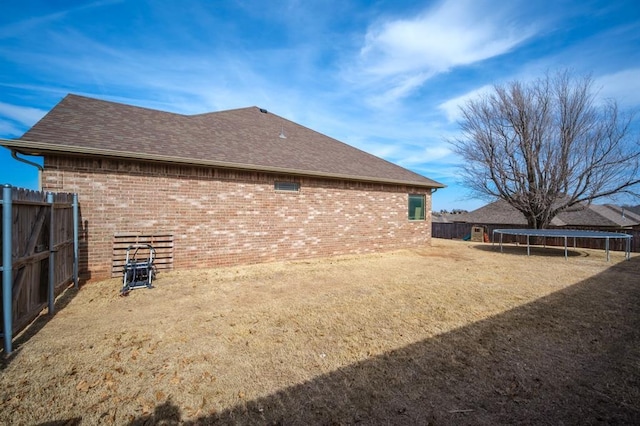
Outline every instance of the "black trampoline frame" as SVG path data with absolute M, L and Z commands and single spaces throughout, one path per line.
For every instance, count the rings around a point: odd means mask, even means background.
M 599 231 L 576 230 L 550 229 L 494 229 L 492 237 L 492 246 L 494 246 L 496 240 L 495 235 L 496 233 L 500 234 L 500 242 L 499 240 L 500 251 L 503 252 L 502 246 L 503 242 L 503 235 L 527 236 L 527 255 L 530 256 L 530 236 L 564 238 L 564 245 L 565 259 L 568 259 L 567 241 L 569 237 L 574 239 L 574 249 L 576 246 L 576 238 L 601 238 L 606 240 L 605 246 L 607 261 L 610 261 L 609 244 L 610 239 L 626 239 L 625 254 L 626 260 L 630 260 L 631 244 L 632 235 L 623 233 Z

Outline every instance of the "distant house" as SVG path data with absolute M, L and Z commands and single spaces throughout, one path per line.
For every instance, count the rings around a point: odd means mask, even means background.
M 613 230 L 632 229 L 640 227 L 640 215 L 621 207 L 609 204 L 604 205 L 586 204 L 581 207 L 573 208 L 559 214 L 551 220 L 550 226 L 557 228 L 571 228 Z M 455 218 L 455 222 L 463 222 L 473 224 L 527 227 L 527 222 L 523 214 L 503 200 L 498 200 L 473 211 L 459 215 Z
M 605 205 L 597 205 L 591 204 L 560 213 L 552 219 L 549 228 L 611 231 L 628 233 L 633 236 L 632 251 L 640 251 L 640 215 L 621 207 L 609 204 Z M 472 227 L 476 225 L 484 227 L 488 237 L 491 239 L 493 230 L 501 228 L 527 228 L 528 224 L 523 214 L 504 201 L 499 200 L 467 213 L 447 216 L 446 222 L 432 221 L 432 236 L 436 238 L 457 239 L 465 239 L 471 236 Z M 603 248 L 604 240 L 591 239 L 577 240 L 577 246 L 588 248 Z M 547 237 L 546 244 L 551 245 L 561 245 L 564 243 Z M 612 249 L 625 249 L 621 246 L 617 246 Z M 520 236 L 507 239 L 519 240 Z
M 433 212 L 432 217 L 432 222 L 435 223 L 451 223 L 455 222 L 459 218 L 461 214 L 465 214 L 467 212 L 455 213 L 451 213 Z
M 86 278 L 105 277 L 118 272 L 114 258 L 118 247 L 134 241 L 163 241 L 176 268 L 205 267 L 343 254 L 372 252 L 429 245 L 431 240 L 431 193 L 442 184 L 256 107 L 187 116 L 72 95 L 68 95 L 18 140 L 0 140 L 2 145 L 16 152 L 45 157 L 41 183 L 45 190 L 79 193 L 82 229 L 80 273 Z
M 451 223 L 452 221 L 449 214 L 445 214 L 433 212 L 432 215 L 432 223 Z
M 626 209 L 627 210 L 638 215 L 640 215 L 640 205 L 636 205 L 636 206 L 625 207 Z

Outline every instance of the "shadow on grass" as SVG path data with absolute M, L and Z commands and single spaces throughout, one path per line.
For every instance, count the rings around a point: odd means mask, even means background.
M 356 363 L 264 397 L 249 401 L 223 411 L 190 420 L 182 419 L 181 410 L 170 401 L 158 406 L 153 414 L 136 418 L 129 425 L 159 424 L 355 424 L 481 424 L 640 424 L 640 258 L 636 257 L 628 262 L 620 262 L 602 273 L 573 286 L 496 316 L 426 340 Z
M 37 426 L 80 426 L 82 423 L 82 418 L 80 417 L 74 417 L 76 418 L 65 419 L 67 420 L 56 421 L 52 421 L 38 424 Z
M 71 286 L 67 288 L 56 298 L 54 308 L 54 313 L 53 315 L 43 312 L 39 315 L 22 331 L 12 340 L 13 351 L 9 355 L 5 355 L 4 350 L 0 350 L 0 371 L 4 370 L 8 366 L 21 350 L 21 346 L 38 333 L 58 312 L 66 307 L 77 294 L 78 290 Z
M 503 244 L 501 252 L 500 247 L 496 242 L 494 246 L 490 243 L 479 243 L 472 248 L 488 252 L 494 252 L 498 255 L 503 254 L 520 255 L 526 258 L 527 254 L 527 246 L 520 244 Z M 536 245 L 530 245 L 530 252 L 531 256 L 560 257 L 564 257 L 565 255 L 564 247 Z M 590 256 L 590 253 L 584 249 L 569 247 L 567 249 L 567 257 L 586 257 Z M 611 255 L 623 257 L 625 253 L 611 251 Z M 604 250 L 602 250 L 602 256 L 604 260 L 606 258 L 606 254 Z

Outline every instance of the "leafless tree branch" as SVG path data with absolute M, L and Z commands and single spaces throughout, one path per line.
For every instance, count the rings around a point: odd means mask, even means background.
M 496 86 L 491 93 L 469 102 L 461 108 L 462 116 L 460 122 L 461 136 L 451 141 L 454 149 L 465 161 L 461 171 L 465 185 L 480 196 L 502 198 L 523 214 L 532 228 L 544 228 L 560 212 L 620 193 L 639 195 L 640 183 L 640 143 L 633 131 L 634 114 L 621 114 L 615 101 L 598 104 L 593 89 L 593 81 L 590 76 L 576 78 L 567 71 L 562 71 L 527 84 L 518 81 Z

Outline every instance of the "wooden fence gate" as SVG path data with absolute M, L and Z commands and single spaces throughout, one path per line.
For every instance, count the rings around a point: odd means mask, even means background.
M 78 200 L 76 194 L 33 191 L 4 185 L 1 189 L 2 225 L 0 232 L 2 243 L 2 304 L 1 322 L 5 356 L 12 351 L 12 338 L 38 316 L 44 307 L 48 305 L 48 313 L 53 315 L 55 298 L 71 283 L 78 287 Z

